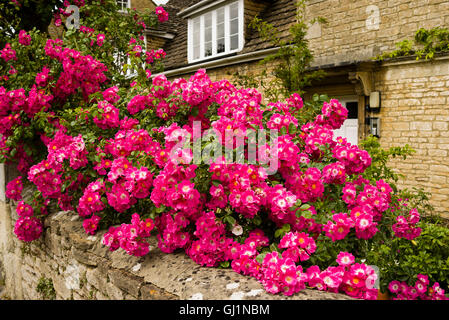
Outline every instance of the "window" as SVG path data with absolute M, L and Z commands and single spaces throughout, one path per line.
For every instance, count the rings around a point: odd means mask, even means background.
M 119 11 L 121 12 L 125 12 L 127 8 L 128 8 L 132 7 L 130 5 L 130 0 L 116 0 L 117 6 L 119 7 Z
M 239 51 L 243 48 L 244 41 L 243 32 L 243 0 L 238 0 L 207 12 L 192 18 L 188 20 L 188 62 L 194 62 L 213 57 L 217 57 L 223 55 Z
M 123 53 L 117 50 L 113 53 L 114 62 L 117 68 L 119 69 L 119 73 L 127 78 L 132 78 L 137 76 L 137 70 L 131 68 L 131 61 L 130 57 Z M 144 43 L 142 46 L 142 51 L 141 56 L 145 56 L 147 49 L 147 37 L 145 33 L 143 41 Z M 142 66 L 143 69 L 146 69 L 146 63 L 144 62 Z M 126 64 L 126 69 L 125 67 Z

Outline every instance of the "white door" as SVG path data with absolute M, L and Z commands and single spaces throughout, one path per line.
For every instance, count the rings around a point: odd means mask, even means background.
M 345 121 L 340 129 L 334 130 L 334 139 L 340 136 L 347 139 L 347 141 L 353 145 L 358 145 L 358 101 L 356 97 L 354 98 L 337 98 L 343 106 L 345 106 L 348 110 L 348 117 Z

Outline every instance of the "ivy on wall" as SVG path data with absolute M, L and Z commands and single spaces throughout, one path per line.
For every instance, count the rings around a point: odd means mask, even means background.
M 416 32 L 413 40 L 407 39 L 397 43 L 396 44 L 397 49 L 393 51 L 384 53 L 374 58 L 379 61 L 393 58 L 416 55 L 417 60 L 421 59 L 430 60 L 434 58 L 435 54 L 449 52 L 449 30 L 446 28 L 436 27 L 429 30 L 421 28 Z

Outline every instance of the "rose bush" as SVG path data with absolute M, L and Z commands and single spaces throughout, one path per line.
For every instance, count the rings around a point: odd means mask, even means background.
M 149 253 L 149 236 L 156 235 L 159 248 L 167 254 L 181 249 L 198 264 L 210 267 L 231 268 L 237 272 L 256 278 L 268 292 L 291 295 L 307 287 L 342 293 L 361 299 L 377 299 L 377 289 L 373 288 L 378 276 L 370 265 L 370 253 L 385 233 L 408 243 L 421 235 L 420 214 L 415 208 L 398 209 L 398 198 L 393 189 L 384 179 L 372 179 L 372 159 L 368 152 L 333 134 L 347 118 L 347 111 L 338 101 L 316 96 L 313 101 L 304 101 L 296 93 L 286 100 L 265 104 L 260 93 L 255 89 L 237 88 L 226 80 L 212 82 L 204 70 L 199 70 L 189 79 L 169 80 L 162 74 L 151 77 L 151 70 L 157 70 L 164 51 L 146 51 L 142 46 L 142 21 L 137 13 L 124 17 L 127 28 L 125 45 L 115 38 L 117 30 L 106 19 L 98 21 L 93 18 L 103 7 L 93 3 L 82 7 L 91 26 L 65 32 L 62 39 L 48 39 L 38 31 L 22 32 L 1 50 L 2 85 L 0 89 L 0 146 L 2 161 L 16 163 L 21 176 L 7 184 L 7 196 L 19 202 L 17 208 L 18 219 L 14 231 L 20 240 L 31 241 L 39 238 L 43 230 L 41 220 L 48 212 L 47 207 L 54 202 L 63 211 L 75 211 L 84 219 L 83 226 L 88 235 L 107 228 L 102 242 L 111 250 L 121 249 L 132 255 L 141 256 Z M 403 294 L 401 290 L 411 291 L 405 284 L 391 284 L 390 289 L 401 297 L 447 299 L 437 282 L 426 295 L 430 280 L 421 275 L 415 287 L 419 294 Z M 27 183 L 37 189 L 34 198 L 26 203 L 20 194 Z M 165 21 L 168 15 L 161 7 L 150 21 Z M 126 63 L 111 56 L 113 51 L 128 57 Z M 226 146 L 227 156 L 216 156 Z M 258 129 L 258 140 L 250 134 Z M 231 132 L 236 139 L 224 139 Z M 257 154 L 246 147 L 255 146 Z M 126 75 L 128 66 L 134 73 Z M 229 155 L 238 159 L 229 162 Z M 104 1 L 113 8 L 112 1 Z

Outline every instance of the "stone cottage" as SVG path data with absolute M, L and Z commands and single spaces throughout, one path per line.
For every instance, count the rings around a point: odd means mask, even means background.
M 372 60 L 379 54 L 394 50 L 397 42 L 413 38 L 418 29 L 449 26 L 449 0 L 307 0 L 307 19 L 323 17 L 328 23 L 310 25 L 307 38 L 314 55 L 313 68 L 325 70 L 327 75 L 324 80 L 307 89 L 307 96 L 314 93 L 326 94 L 341 101 L 349 109 L 349 118 L 338 132 L 353 143 L 357 143 L 371 133 L 380 137 L 381 146 L 385 148 L 408 144 L 417 152 L 406 160 L 392 160 L 391 165 L 406 177 L 399 182 L 401 187 L 421 187 L 432 194 L 431 201 L 438 212 L 449 219 L 449 164 L 447 160 L 449 149 L 449 55 L 441 54 L 431 60 L 416 60 L 415 56 L 405 57 L 379 62 Z M 212 79 L 232 78 L 234 73 L 255 74 L 270 66 L 260 65 L 259 61 L 277 49 L 261 39 L 257 32 L 248 26 L 255 15 L 274 25 L 280 32 L 281 36 L 287 36 L 289 27 L 296 21 L 296 0 L 171 0 L 164 6 L 170 15 L 170 21 L 159 30 L 149 30 L 148 34 L 155 48 L 163 48 L 167 54 L 164 74 L 170 79 L 178 77 L 188 77 L 200 68 L 205 68 Z

